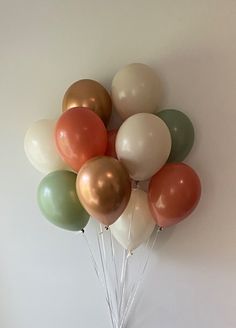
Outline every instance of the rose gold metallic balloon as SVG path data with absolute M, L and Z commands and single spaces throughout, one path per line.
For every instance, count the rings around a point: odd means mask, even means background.
M 76 184 L 76 188 L 78 196 L 82 204 L 89 214 L 104 224 L 108 226 L 115 222 L 126 208 L 131 194 L 131 184 L 128 173 L 122 164 L 117 160 L 111 157 L 102 156 L 94 158 L 88 161 L 83 165 L 78 174 Z
M 103 121 L 106 126 L 109 121 L 111 114 L 112 108 L 112 104 L 111 99 L 107 91 L 101 84 L 96 81 L 88 79 L 84 79 L 76 82 L 71 85 L 66 92 L 63 99 L 63 111 L 76 107 L 84 107 L 92 109 Z

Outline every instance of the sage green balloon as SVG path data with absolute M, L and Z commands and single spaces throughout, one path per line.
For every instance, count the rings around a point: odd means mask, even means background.
M 77 195 L 76 190 L 76 174 L 72 172 L 64 170 L 59 170 L 61 171 L 56 171 L 49 174 L 42 180 L 38 188 L 37 196 L 38 204 L 43 214 L 50 222 L 59 227 L 67 230 L 76 231 L 82 230 L 86 225 L 89 219 L 89 215 L 82 206 Z
M 180 162 L 184 160 L 189 153 L 192 148 L 194 141 L 194 128 L 192 123 L 188 116 L 182 112 L 178 110 L 172 109 L 168 109 L 160 111 L 156 115 L 159 117 L 165 122 L 168 127 L 170 131 L 172 141 L 172 145 L 170 154 L 167 162 Z

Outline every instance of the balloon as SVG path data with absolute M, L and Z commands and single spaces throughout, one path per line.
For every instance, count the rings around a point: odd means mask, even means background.
M 139 113 L 128 118 L 121 126 L 118 132 L 116 140 L 116 150 L 118 158 L 126 167 L 132 179 L 137 181 L 142 180 L 146 180 L 156 173 L 165 163 L 167 161 L 171 147 L 171 138 L 170 133 L 165 123 L 155 115 L 147 113 Z
M 72 172 L 66 171 L 60 170 L 62 171 L 56 171 L 49 174 L 42 180 L 38 188 L 37 199 L 38 197 L 38 204 L 44 216 L 52 223 L 57 226 L 67 230 L 76 231 L 82 230 L 86 225 L 88 223 L 89 217 L 88 213 L 84 209 L 81 204 L 76 193 L 75 185 L 76 181 L 76 174 Z
M 123 119 L 125 119 L 134 114 L 147 112 L 148 113 L 152 113 L 157 110 L 160 102 L 160 91 L 159 80 L 157 76 L 153 70 L 148 66 L 144 64 L 138 63 L 133 63 L 122 68 L 114 77 L 112 83 L 112 100 L 115 107 L 117 111 Z
M 108 131 L 108 142 L 106 151 L 105 155 L 108 156 L 112 157 L 117 158 L 116 150 L 115 147 L 115 143 L 118 130 L 119 129 L 113 129 Z
M 88 79 L 84 79 L 76 82 L 71 85 L 66 92 L 63 99 L 63 111 L 73 108 L 78 107 L 85 107 L 90 109 L 94 111 L 103 121 L 106 126 L 109 121 L 111 114 L 112 108 L 112 104 L 111 99 L 106 89 L 100 84 L 96 81 Z
M 67 169 L 68 167 L 65 162 L 61 159 L 55 145 L 54 136 L 55 121 L 47 119 L 43 119 L 36 122 L 30 127 L 26 133 L 24 140 L 24 149 L 27 157 L 31 164 L 39 171 L 46 174 L 52 171 L 63 169 Z
M 153 216 L 159 226 L 166 227 L 176 224 L 188 216 L 195 208 L 199 202 L 201 191 L 201 184 L 198 176 L 192 168 L 185 164 L 181 163 L 168 163 L 158 172 L 152 178 L 150 182 L 148 195 L 150 208 Z
M 100 155 L 104 155 L 107 145 L 107 133 L 104 125 L 102 121 L 94 112 L 89 109 L 73 108 L 63 113 L 59 119 L 56 126 L 55 133 L 56 142 L 58 150 L 63 159 L 67 163 L 77 172 L 85 162 L 89 159 Z
M 148 239 L 153 231 L 156 224 L 153 218 L 149 208 L 148 202 L 147 193 L 139 189 L 133 189 L 131 195 L 129 202 L 125 210 L 118 219 L 117 221 L 110 226 L 111 231 L 113 235 L 122 246 L 127 250 L 132 251 Z
M 85 163 L 79 172 L 77 177 L 76 186 L 77 193 L 81 202 L 90 215 L 109 227 L 114 221 L 119 217 L 126 207 L 130 197 L 131 189 L 131 183 L 128 174 L 125 169 L 119 161 L 111 157 L 106 157 L 104 156 L 91 159 Z
M 159 112 L 157 115 L 159 117 L 165 122 L 169 129 L 171 134 L 172 141 L 172 145 L 170 155 L 168 161 L 171 162 L 179 162 L 184 160 L 190 151 L 193 145 L 194 141 L 194 129 L 192 123 L 188 117 L 182 112 L 177 110 L 171 109 L 167 109 Z

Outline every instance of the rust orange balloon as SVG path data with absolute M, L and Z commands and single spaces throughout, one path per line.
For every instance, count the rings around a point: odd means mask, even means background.
M 104 155 L 107 145 L 107 131 L 102 121 L 94 112 L 89 109 L 73 108 L 63 113 L 57 122 L 55 130 L 55 138 L 58 151 L 63 159 L 70 167 L 76 171 L 78 171 L 85 162 L 90 159 L 97 156 Z
M 116 138 L 118 130 L 119 129 L 112 129 L 107 132 L 108 134 L 108 140 L 107 147 L 105 155 L 108 156 L 113 157 L 117 159 L 117 156 L 115 146 Z
M 110 96 L 105 88 L 101 84 L 96 81 L 88 79 L 83 79 L 74 83 L 69 87 L 64 96 L 63 101 L 63 111 L 73 108 L 77 107 L 88 108 L 92 110 L 101 118 L 105 125 L 107 125 L 109 121 L 111 115 L 112 109 L 112 104 Z
M 76 188 L 78 196 L 82 204 L 89 214 L 104 224 L 108 226 L 115 222 L 125 209 L 129 201 L 131 192 L 131 184 L 128 173 L 122 164 L 117 160 L 111 157 L 104 156 L 91 159 L 84 164 L 77 175 Z
M 201 185 L 199 177 L 191 167 L 183 163 L 170 163 L 165 166 L 153 176 L 150 182 L 148 195 L 150 208 L 153 216 L 159 226 L 166 227 L 176 224 L 188 216 L 195 208 L 199 202 L 201 191 Z

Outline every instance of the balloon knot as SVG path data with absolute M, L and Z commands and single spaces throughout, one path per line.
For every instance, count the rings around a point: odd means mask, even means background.
M 81 233 L 83 233 L 84 235 L 85 231 L 84 229 L 83 229 L 81 229 Z

